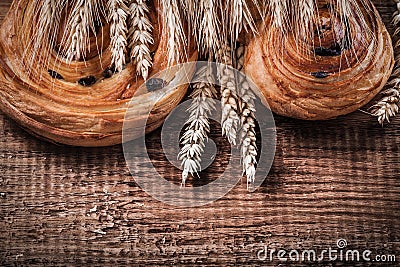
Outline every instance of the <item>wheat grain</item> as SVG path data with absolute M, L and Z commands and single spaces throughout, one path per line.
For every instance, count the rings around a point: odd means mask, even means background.
M 122 72 L 123 68 L 126 63 L 127 45 L 127 31 L 128 33 L 126 22 L 129 10 L 124 0 L 108 0 L 107 8 L 108 10 L 108 18 L 110 22 L 110 48 L 112 55 L 111 64 L 115 66 L 115 71 Z
M 233 145 L 236 145 L 237 136 L 237 132 L 240 120 L 238 114 L 238 104 L 237 87 L 237 83 L 235 73 L 232 68 L 233 64 L 232 51 L 229 45 L 224 44 L 219 50 L 217 56 L 217 61 L 225 66 L 223 66 L 218 68 L 218 75 L 220 80 L 221 88 L 222 117 L 221 122 L 223 135 L 227 137 L 229 142 Z
M 182 57 L 181 53 L 185 50 L 186 38 L 184 32 L 178 1 L 176 0 L 160 0 L 161 4 L 162 13 L 163 21 L 163 29 L 164 33 L 168 35 L 167 48 L 167 58 L 169 66 L 175 62 L 180 64 Z
M 382 125 L 386 122 L 390 123 L 391 119 L 396 116 L 399 112 L 400 102 L 400 57 L 398 53 L 400 43 L 397 41 L 395 49 L 397 55 L 396 58 L 396 62 L 391 81 L 388 84 L 389 88 L 382 92 L 383 97 L 375 105 L 371 107 L 371 114 L 377 118 L 379 123 Z M 395 30 L 392 38 L 400 40 L 397 35 L 400 33 L 400 0 L 395 0 L 397 6 L 397 10 L 394 14 L 392 22 L 394 24 Z
M 215 98 L 217 93 L 214 84 L 213 71 L 211 65 L 209 66 L 205 66 L 199 69 L 196 74 L 197 77 L 206 78 L 207 82 L 201 82 L 193 84 L 193 91 L 191 95 L 192 101 L 193 101 L 187 111 L 190 113 L 185 132 L 181 139 L 181 143 L 183 146 L 177 158 L 182 161 L 183 172 L 182 175 L 182 185 L 184 187 L 189 174 L 193 176 L 201 170 L 201 157 L 204 151 L 205 142 L 208 138 L 208 135 L 210 131 L 209 117 L 212 111 L 215 110 L 215 101 L 212 99 Z
M 137 75 L 141 75 L 146 81 L 148 77 L 149 70 L 152 66 L 152 59 L 149 46 L 154 43 L 154 38 L 153 40 L 152 33 L 153 27 L 148 17 L 149 9 L 147 5 L 145 0 L 132 0 L 129 7 L 130 14 L 129 35 L 129 40 L 130 56 L 131 60 L 136 66 L 136 71 Z
M 86 51 L 90 41 L 89 39 L 90 29 L 94 32 L 95 18 L 98 8 L 99 4 L 97 0 L 76 0 L 68 19 L 66 34 L 63 37 L 63 43 L 66 48 L 64 52 L 67 61 L 85 59 L 86 55 Z

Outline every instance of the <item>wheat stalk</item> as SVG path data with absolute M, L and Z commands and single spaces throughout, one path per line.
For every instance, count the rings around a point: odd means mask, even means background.
M 162 9 L 163 25 L 163 31 L 168 35 L 167 50 L 167 58 L 169 66 L 175 62 L 180 63 L 182 54 L 178 54 L 182 51 L 186 51 L 184 49 L 186 42 L 183 26 L 180 13 L 179 5 L 177 0 L 160 0 Z
M 222 116 L 221 122 L 223 135 L 227 137 L 229 142 L 233 145 L 236 145 L 237 134 L 237 130 L 239 125 L 240 120 L 238 114 L 238 105 L 237 84 L 236 77 L 235 73 L 232 68 L 234 62 L 232 56 L 232 51 L 229 45 L 224 44 L 219 50 L 217 54 L 217 61 L 225 66 L 223 66 L 218 68 L 218 75 L 220 80 L 221 88 L 221 94 Z
M 124 0 L 108 0 L 107 6 L 108 12 L 108 18 L 110 22 L 110 48 L 112 55 L 111 64 L 115 66 L 115 71 L 121 72 L 126 62 L 127 44 L 127 31 L 128 33 L 126 22 L 129 10 Z
M 197 72 L 195 76 L 208 79 L 206 82 L 201 82 L 193 84 L 193 91 L 190 96 L 193 100 L 193 101 L 187 111 L 191 114 L 186 122 L 187 126 L 185 132 L 181 139 L 181 143 L 183 146 L 177 158 L 182 161 L 183 172 L 182 175 L 182 185 L 184 187 L 189 174 L 193 176 L 201 170 L 201 157 L 204 151 L 205 141 L 207 140 L 210 129 L 209 117 L 212 111 L 215 110 L 215 102 L 213 99 L 217 94 L 214 84 L 214 78 L 211 65 L 202 67 Z
M 392 74 L 392 79 L 387 85 L 391 87 L 382 92 L 383 96 L 375 105 L 371 107 L 371 114 L 377 118 L 379 123 L 382 125 L 386 122 L 390 123 L 392 117 L 394 117 L 398 114 L 400 105 L 400 56 L 397 54 L 395 68 Z M 398 39 L 395 46 L 396 52 L 398 52 L 400 45 L 400 41 L 397 36 L 400 32 L 400 0 L 395 0 L 397 6 L 397 10 L 394 14 L 392 22 L 396 28 L 392 37 Z
M 95 19 L 98 14 L 98 6 L 99 4 L 97 0 L 76 0 L 69 17 L 67 25 L 67 31 L 68 35 L 63 35 L 63 43 L 65 44 L 66 48 L 64 52 L 65 53 L 65 57 L 68 61 L 84 59 L 86 55 L 86 50 L 89 44 L 89 38 L 90 28 L 94 32 Z
M 256 97 L 251 89 L 249 83 L 244 75 L 241 75 L 239 79 L 239 87 L 238 93 L 240 124 L 239 138 L 240 142 L 241 159 L 243 168 L 243 172 L 247 178 L 247 187 L 255 182 L 255 178 L 257 161 L 257 153 L 258 155 L 256 140 L 257 142 L 256 136 L 255 111 L 256 113 L 255 102 Z M 242 72 L 244 61 L 244 46 L 240 46 L 236 51 L 237 64 L 236 69 Z
M 154 38 L 153 40 L 152 33 L 153 27 L 148 17 L 149 9 L 146 3 L 146 0 L 132 0 L 129 7 L 130 14 L 129 35 L 129 40 L 130 56 L 131 60 L 136 66 L 136 71 L 137 75 L 141 75 L 146 81 L 148 77 L 149 71 L 153 64 L 149 46 L 154 43 Z

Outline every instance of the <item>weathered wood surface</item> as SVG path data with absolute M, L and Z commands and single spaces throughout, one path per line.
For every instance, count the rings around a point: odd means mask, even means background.
M 345 238 L 353 249 L 369 249 L 377 253 L 398 255 L 397 264 L 400 260 L 400 173 L 400 118 L 383 129 L 367 115 L 358 112 L 329 122 L 306 122 L 277 117 L 277 156 L 271 172 L 261 189 L 253 193 L 248 193 L 244 182 L 222 199 L 204 207 L 191 209 L 170 207 L 153 199 L 137 186 L 125 163 L 121 146 L 93 149 L 58 147 L 36 139 L 23 131 L 13 122 L 0 113 L 0 265 L 50 265 L 135 264 L 139 265 L 204 264 L 240 265 L 245 263 L 259 265 L 256 254 L 264 242 L 272 248 L 301 249 L 322 249 L 334 247 L 337 239 Z M 180 173 L 166 162 L 159 150 L 159 130 L 148 137 L 150 150 L 156 165 L 169 178 L 179 181 Z M 386 21 L 390 21 L 390 14 L 394 9 L 394 5 L 377 1 Z M 221 158 L 208 169 L 207 177 L 221 173 Z M 10 0 L 0 2 L 0 15 L 6 13 Z M 321 266 L 337 266 L 343 264 L 324 262 Z M 218 135 L 214 134 L 216 142 L 222 142 Z M 351 262 L 350 266 L 366 266 Z M 265 262 L 269 265 L 280 264 Z

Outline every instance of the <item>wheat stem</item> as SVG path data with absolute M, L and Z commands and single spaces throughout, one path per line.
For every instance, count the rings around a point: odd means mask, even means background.
M 209 66 L 205 66 L 199 69 L 196 74 L 197 77 L 206 78 L 207 82 L 201 82 L 193 84 L 193 93 L 189 96 L 193 99 L 188 111 L 190 114 L 184 134 L 181 139 L 181 143 L 183 146 L 177 158 L 182 161 L 183 172 L 182 175 L 182 185 L 184 187 L 189 174 L 193 176 L 201 170 L 201 157 L 204 151 L 205 146 L 205 142 L 208 138 L 208 135 L 210 131 L 210 126 L 209 117 L 212 111 L 215 110 L 215 101 L 212 99 L 215 98 L 217 93 L 214 84 L 213 71 L 211 65 Z
M 127 31 L 128 33 L 126 22 L 129 10 L 124 0 L 108 0 L 108 6 L 107 4 L 108 12 L 108 18 L 110 22 L 110 48 L 112 55 L 111 64 L 115 66 L 115 71 L 122 72 L 123 68 L 126 63 L 127 43 Z
M 132 0 L 129 7 L 130 15 L 129 41 L 130 55 L 131 60 L 136 66 L 136 71 L 137 75 L 141 75 L 146 81 L 148 77 L 149 71 L 153 64 L 150 49 L 150 45 L 154 43 L 154 38 L 153 40 L 152 33 L 153 27 L 148 17 L 149 9 L 146 3 L 146 0 Z
M 396 116 L 399 112 L 400 102 L 400 57 L 398 54 L 396 57 L 396 62 L 391 81 L 388 84 L 390 87 L 382 92 L 383 96 L 375 105 L 371 107 L 371 114 L 377 118 L 379 123 L 382 125 L 386 122 L 390 123 L 391 119 Z M 395 51 L 399 53 L 400 39 L 397 37 L 400 32 L 400 0 L 395 0 L 397 6 L 397 10 L 394 14 L 392 22 L 394 24 L 395 30 L 393 36 L 393 38 L 398 40 L 395 46 Z

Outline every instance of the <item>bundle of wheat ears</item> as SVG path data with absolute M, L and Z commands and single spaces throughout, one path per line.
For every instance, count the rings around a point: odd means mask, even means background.
M 394 52 L 390 36 L 371 0 L 154 0 L 15 0 L 2 26 L 0 37 L 0 108 L 25 128 L 43 138 L 59 143 L 83 146 L 102 146 L 120 143 L 122 125 L 128 104 L 133 96 L 138 97 L 137 116 L 133 121 L 143 119 L 140 111 L 158 90 L 173 80 L 175 75 L 152 79 L 153 75 L 171 66 L 200 58 L 230 66 L 244 72 L 256 84 L 274 112 L 286 116 L 310 120 L 329 119 L 355 111 L 367 104 L 380 92 L 391 77 L 388 87 L 382 92 L 383 98 L 371 108 L 370 114 L 377 117 L 382 124 L 398 113 L 400 98 L 400 63 L 394 64 Z M 232 145 L 240 146 L 244 172 L 249 183 L 254 181 L 257 162 L 255 103 L 257 93 L 253 92 L 247 79 L 237 79 L 230 67 L 218 69 L 216 76 L 211 68 L 200 68 L 195 74 L 206 78 L 206 82 L 194 84 L 187 126 L 181 140 L 182 148 L 179 157 L 183 162 L 183 185 L 189 175 L 196 175 L 201 169 L 200 162 L 210 128 L 209 116 L 215 105 L 212 99 L 220 95 L 222 104 L 222 131 Z M 158 102 L 148 121 L 150 131 L 160 126 L 164 119 L 186 94 L 187 86 L 181 86 Z M 396 0 L 398 10 L 393 18 L 394 38 L 400 33 L 400 2 Z M 221 86 L 218 94 L 214 79 L 219 79 Z

